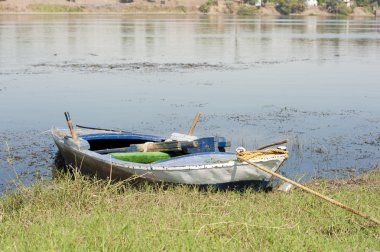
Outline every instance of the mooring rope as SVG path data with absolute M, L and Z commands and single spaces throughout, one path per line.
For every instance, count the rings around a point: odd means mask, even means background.
M 284 150 L 272 148 L 272 149 L 259 150 L 245 151 L 237 153 L 237 156 L 244 159 L 260 158 L 269 155 L 285 155 L 285 159 L 288 159 L 288 151 L 286 150 Z

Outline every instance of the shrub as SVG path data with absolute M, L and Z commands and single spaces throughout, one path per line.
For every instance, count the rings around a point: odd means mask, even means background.
M 208 13 L 210 8 L 210 6 L 209 6 L 205 3 L 206 4 L 202 4 L 199 8 L 199 11 L 203 13 Z
M 357 0 L 355 1 L 357 6 L 360 7 L 367 7 L 371 5 L 370 0 Z
M 352 13 L 352 8 L 347 6 L 346 3 L 342 2 L 340 2 L 337 7 L 336 13 L 342 15 L 347 15 L 351 13 Z
M 326 8 L 328 12 L 337 14 L 342 15 L 347 15 L 352 12 L 352 9 L 345 4 L 347 3 L 345 3 L 340 0 L 326 0 Z
M 299 13 L 304 11 L 306 7 L 305 1 L 303 0 L 279 0 L 278 3 L 277 10 L 281 13 L 287 15 L 293 13 Z
M 199 7 L 199 11 L 203 13 L 208 13 L 210 9 L 211 6 L 216 6 L 217 4 L 217 0 L 208 0 L 207 2 L 203 4 Z
M 257 13 L 257 8 L 253 6 L 245 5 L 241 5 L 238 10 L 237 13 L 237 15 L 247 16 L 254 15 Z
M 176 9 L 184 13 L 188 12 L 187 11 L 186 7 L 182 5 L 181 5 L 177 7 L 176 8 Z
M 243 0 L 242 2 L 246 4 L 252 5 L 256 6 L 256 2 L 259 0 Z M 265 1 L 263 0 L 262 0 L 262 4 L 263 2 L 264 4 L 268 1 L 266 0 Z M 272 0 L 270 1 L 274 2 L 277 0 Z
M 233 13 L 233 1 L 231 0 L 225 0 L 225 4 L 227 9 L 230 14 Z

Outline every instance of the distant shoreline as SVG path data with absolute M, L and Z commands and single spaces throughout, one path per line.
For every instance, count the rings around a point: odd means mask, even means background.
M 45 1 L 35 0 L 30 0 L 29 2 L 17 0 L 10 0 L 4 1 L 0 0 L 0 14 L 84 14 L 192 14 L 215 15 L 239 15 L 238 10 L 242 5 L 225 6 L 224 1 L 215 6 L 212 6 L 208 13 L 202 13 L 199 8 L 201 0 L 193 1 L 193 5 L 186 6 L 175 4 L 165 4 L 165 5 L 140 1 L 136 1 L 132 3 L 128 3 L 110 2 L 110 0 L 105 0 L 102 2 L 99 0 L 89 3 L 85 0 L 73 2 L 54 0 Z M 318 7 L 309 7 L 301 13 L 291 14 L 288 16 L 337 16 L 336 14 L 330 13 L 323 9 Z M 267 6 L 259 8 L 252 14 L 245 16 L 285 16 L 278 11 L 273 4 L 268 4 Z M 363 7 L 357 7 L 346 17 L 375 17 L 374 13 L 368 9 Z M 249 8 L 255 8 L 253 5 Z

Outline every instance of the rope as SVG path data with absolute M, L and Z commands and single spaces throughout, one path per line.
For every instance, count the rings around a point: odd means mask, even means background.
M 287 150 L 275 149 L 266 149 L 264 150 L 259 150 L 245 151 L 237 153 L 237 156 L 244 159 L 249 159 L 247 160 L 254 158 L 261 158 L 268 155 L 285 155 L 285 159 L 288 159 L 288 152 Z

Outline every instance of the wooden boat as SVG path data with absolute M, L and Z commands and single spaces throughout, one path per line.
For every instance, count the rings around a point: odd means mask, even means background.
M 223 138 L 214 137 L 208 138 L 197 138 L 184 141 L 168 141 L 161 137 L 123 132 L 112 132 L 101 130 L 77 129 L 78 140 L 74 141 L 68 130 L 53 128 L 52 135 L 54 140 L 67 165 L 76 167 L 86 174 L 96 174 L 99 178 L 126 179 L 133 177 L 155 183 L 182 184 L 204 186 L 214 186 L 219 188 L 234 187 L 252 187 L 257 189 L 267 187 L 271 180 L 271 175 L 255 168 L 244 162 L 237 161 L 236 153 L 224 151 L 228 144 Z M 287 151 L 270 151 L 266 150 L 248 160 L 276 172 L 287 158 Z

